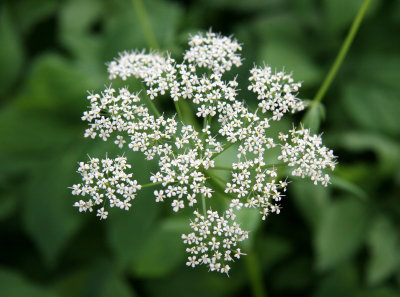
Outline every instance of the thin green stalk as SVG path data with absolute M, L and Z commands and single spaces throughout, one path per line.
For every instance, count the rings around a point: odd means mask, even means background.
M 344 59 L 345 58 L 354 38 L 358 30 L 364 16 L 371 1 L 372 0 L 365 0 L 362 5 L 356 17 L 353 22 L 351 27 L 333 64 L 328 74 L 322 84 L 313 100 L 312 105 L 316 105 L 322 100 L 328 89 L 335 77 Z
M 215 158 L 224 152 L 228 149 L 233 145 L 236 143 L 229 143 L 224 146 L 222 151 L 213 155 L 211 158 L 211 160 L 215 159 Z
M 145 35 L 146 40 L 148 44 L 148 46 L 154 49 L 158 49 L 159 47 L 158 43 L 153 32 L 151 25 L 144 6 L 142 0 L 132 0 L 133 5 L 134 7 L 140 23 Z
M 231 167 L 220 166 L 216 166 L 208 169 L 211 170 L 222 170 L 231 171 L 234 169 Z
M 261 268 L 258 260 L 254 252 L 255 251 L 249 250 L 244 258 L 246 259 L 246 264 L 253 294 L 254 297 L 267 297 L 267 293 L 264 287 Z
M 268 164 L 261 167 L 262 169 L 278 167 L 286 166 L 288 164 L 282 163 L 279 163 L 275 164 Z M 231 167 L 220 166 L 216 166 L 209 169 L 210 170 L 223 170 L 231 171 L 235 170 Z
M 146 88 L 143 82 L 141 82 L 143 91 L 148 102 L 148 103 L 153 111 L 157 117 L 160 117 L 161 114 L 160 113 L 155 105 L 151 99 L 148 95 L 146 89 Z
M 207 217 L 206 206 L 206 202 L 204 193 L 201 194 L 202 203 L 203 213 L 204 217 Z
M 146 188 L 148 188 L 162 184 L 162 182 L 157 182 L 155 183 L 150 183 L 142 185 L 141 184 L 141 189 Z
M 177 112 L 179 120 L 183 123 L 184 123 L 183 117 L 179 106 L 179 102 L 178 101 L 174 101 L 175 108 Z

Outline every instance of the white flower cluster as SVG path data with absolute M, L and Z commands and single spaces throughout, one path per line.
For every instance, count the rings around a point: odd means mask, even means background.
M 330 178 L 328 174 L 323 174 L 323 170 L 327 168 L 334 170 L 336 164 L 334 154 L 333 156 L 333 151 L 322 145 L 322 140 L 320 135 L 311 135 L 310 130 L 303 127 L 298 130 L 293 129 L 290 131 L 290 142 L 285 142 L 281 148 L 282 152 L 278 159 L 286 162 L 290 166 L 296 167 L 292 172 L 292 176 L 299 176 L 303 178 L 308 175 L 315 184 L 321 183 L 322 185 L 327 186 L 330 182 Z M 280 138 L 286 140 L 289 136 L 281 133 Z
M 206 217 L 200 214 L 196 211 L 194 212 L 195 218 L 190 224 L 194 232 L 187 234 L 183 234 L 182 238 L 185 244 L 190 246 L 185 250 L 192 255 L 188 257 L 187 266 L 194 267 L 198 265 L 205 265 L 209 267 L 210 271 L 215 271 L 228 274 L 230 267 L 228 263 L 233 262 L 235 258 L 239 259 L 244 253 L 237 247 L 238 243 L 248 238 L 248 232 L 241 229 L 239 225 L 234 221 L 235 217 L 231 209 L 226 211 L 224 215 L 220 217 L 217 211 L 208 210 Z
M 124 157 L 118 157 L 114 159 L 110 159 L 106 157 L 105 159 L 91 158 L 89 163 L 80 162 L 77 172 L 81 174 L 84 183 L 80 184 L 76 184 L 71 187 L 73 195 L 90 196 L 88 201 L 81 200 L 73 205 L 79 208 L 80 212 L 89 210 L 91 213 L 96 205 L 103 205 L 97 211 L 97 215 L 102 219 L 106 219 L 108 214 L 104 207 L 107 199 L 109 202 L 109 206 L 127 210 L 131 207 L 131 201 L 135 199 L 137 191 L 141 189 L 136 180 L 132 180 L 133 173 L 126 173 L 125 170 L 131 168 L 131 164 L 127 164 L 127 159 Z
M 302 101 L 296 97 L 298 91 L 301 86 L 301 83 L 295 83 L 290 73 L 286 75 L 283 71 L 272 74 L 272 70 L 271 67 L 260 68 L 256 67 L 250 71 L 251 75 L 249 79 L 252 82 L 248 89 L 258 94 L 257 98 L 262 101 L 258 104 L 264 114 L 267 111 L 273 111 L 273 120 L 280 120 L 284 114 L 290 111 L 292 113 L 303 110 L 304 106 Z
M 124 158 L 98 160 L 92 158 L 89 164 L 81 163 L 78 172 L 82 174 L 84 183 L 72 187 L 74 195 L 92 195 L 92 200 L 75 202 L 80 211 L 92 210 L 93 206 L 102 204 L 105 198 L 109 199 L 110 205 L 128 209 L 138 190 L 142 187 L 156 187 L 154 194 L 156 202 L 169 201 L 175 213 L 187 206 L 194 207 L 201 203 L 203 214 L 194 209 L 194 219 L 191 224 L 193 232 L 183 236 L 184 242 L 189 245 L 188 265 L 193 267 L 204 263 L 212 271 L 228 273 L 232 260 L 243 254 L 237 245 L 248 237 L 248 233 L 240 228 L 234 213 L 244 207 L 258 209 L 262 221 L 271 213 L 280 213 L 279 203 L 288 184 L 287 179 L 278 168 L 283 166 L 294 167 L 291 175 L 311 178 L 315 184 L 328 185 L 329 177 L 323 170 L 334 169 L 336 162 L 332 151 L 323 146 L 320 135 L 311 135 L 309 130 L 302 127 L 271 136 L 270 121 L 278 121 L 286 114 L 304 109 L 303 103 L 297 96 L 301 84 L 294 81 L 291 75 L 280 72 L 273 73 L 270 67 L 254 67 L 250 72 L 250 90 L 255 93 L 260 101 L 258 110 L 250 111 L 245 102 L 238 99 L 238 84 L 235 78 L 225 81 L 223 73 L 241 65 L 240 44 L 231 38 L 209 32 L 191 36 L 189 43 L 190 48 L 185 52 L 182 63 L 177 63 L 168 54 L 137 52 L 125 52 L 108 65 L 109 79 L 134 77 L 145 83 L 142 92 L 132 93 L 125 87 L 117 91 L 110 86 L 99 94 L 89 94 L 90 107 L 81 118 L 90 124 L 84 135 L 92 138 L 99 137 L 105 141 L 111 138 L 119 148 L 142 152 L 147 160 L 155 160 L 159 167 L 151 176 L 150 183 L 139 185 L 124 170 L 129 167 Z M 178 113 L 170 115 L 159 112 L 152 101 L 161 95 L 174 101 Z M 218 169 L 213 160 L 230 148 L 236 151 L 237 159 Z M 213 202 L 217 192 L 231 198 L 228 209 L 222 210 L 223 215 L 212 209 L 222 204 Z M 191 122 L 182 116 L 179 106 L 187 101 L 195 107 Z M 216 170 L 230 170 L 230 178 L 226 180 L 215 174 Z M 277 161 L 271 163 L 270 150 L 279 151 Z M 106 218 L 108 213 L 102 206 L 97 213 L 100 218 Z M 199 118 L 203 123 L 203 128 L 197 128 Z
M 183 198 L 187 200 L 190 207 L 194 206 L 197 202 L 198 197 L 202 195 L 209 198 L 212 198 L 212 189 L 206 186 L 206 177 L 203 171 L 214 167 L 214 162 L 211 158 L 214 153 L 222 152 L 222 147 L 220 143 L 216 142 L 214 138 L 208 135 L 206 139 L 199 138 L 199 133 L 193 129 L 191 125 L 183 125 L 180 131 L 174 142 L 175 148 L 171 147 L 160 152 L 159 165 L 159 171 L 152 175 L 151 180 L 154 183 L 161 183 L 166 188 L 163 190 L 155 190 L 154 193 L 157 202 L 163 201 L 167 198 L 173 198 L 171 205 L 176 213 L 185 206 Z
M 163 116 L 156 118 L 150 114 L 148 109 L 144 104 L 140 104 L 140 99 L 138 94 L 132 94 L 125 88 L 119 89 L 119 94 L 115 97 L 115 89 L 111 88 L 106 88 L 102 94 L 91 94 L 87 97 L 91 104 L 89 111 L 85 111 L 82 120 L 88 121 L 90 126 L 85 133 L 85 137 L 90 137 L 95 138 L 97 135 L 105 141 L 110 137 L 113 132 L 117 132 L 115 143 L 122 149 L 128 139 L 128 147 L 134 151 L 140 151 L 144 153 L 149 160 L 153 158 L 164 150 L 164 145 L 158 145 L 162 139 L 167 140 L 171 139 L 176 132 L 177 128 L 177 122 L 172 118 L 165 119 Z

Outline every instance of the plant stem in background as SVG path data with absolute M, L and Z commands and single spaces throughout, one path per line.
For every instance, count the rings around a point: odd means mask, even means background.
M 136 13 L 139 19 L 139 21 L 145 34 L 146 40 L 149 46 L 154 49 L 158 49 L 159 47 L 158 43 L 153 32 L 152 28 L 144 6 L 142 0 L 132 0 Z
M 362 5 L 356 17 L 353 22 L 351 27 L 341 48 L 328 74 L 322 84 L 313 100 L 312 105 L 318 104 L 323 98 L 328 89 L 336 75 L 344 59 L 345 58 L 354 38 L 358 30 L 364 16 L 371 1 L 372 0 L 365 0 Z
M 261 267 L 260 268 L 259 262 L 253 250 L 253 248 L 252 248 L 247 251 L 247 256 L 245 257 L 246 261 L 246 264 L 251 285 L 252 291 L 254 297 L 266 297 L 268 296 L 263 283 Z
M 146 91 L 146 90 L 145 86 L 143 82 L 141 82 L 141 83 L 143 90 L 144 96 L 146 97 L 148 104 L 151 108 L 157 117 L 161 117 L 159 116 L 161 115 L 159 111 L 151 99 L 148 95 Z

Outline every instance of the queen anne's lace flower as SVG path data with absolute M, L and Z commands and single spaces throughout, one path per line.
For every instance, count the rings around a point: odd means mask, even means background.
M 187 266 L 194 267 L 198 265 L 204 265 L 208 266 L 210 271 L 215 271 L 228 274 L 230 267 L 230 262 L 233 262 L 235 258 L 239 259 L 244 254 L 238 246 L 238 243 L 248 238 L 248 232 L 241 229 L 239 225 L 235 222 L 234 217 L 229 210 L 223 216 L 219 216 L 217 211 L 208 210 L 206 216 L 201 215 L 196 211 L 194 212 L 195 218 L 190 224 L 193 231 L 192 233 L 182 235 L 183 242 L 190 246 L 185 250 L 191 255 L 188 259 Z
M 123 52 L 116 60 L 107 64 L 110 80 L 119 77 L 124 80 L 133 77 L 143 82 L 144 90 L 132 93 L 127 87 L 116 90 L 110 86 L 100 93 L 90 93 L 87 98 L 90 105 L 81 118 L 89 124 L 84 137 L 110 139 L 120 148 L 142 153 L 147 160 L 155 160 L 159 166 L 150 178 L 150 183 L 140 184 L 126 170 L 130 168 L 125 157 L 98 159 L 92 157 L 88 163 L 80 162 L 78 171 L 82 176 L 83 182 L 72 186 L 73 195 L 90 196 L 88 201 L 81 200 L 73 204 L 81 211 L 92 211 L 97 206 L 97 215 L 101 220 L 108 217 L 107 205 L 128 210 L 138 191 L 145 187 L 155 187 L 154 198 L 156 202 L 167 201 L 175 213 L 186 207 L 194 207 L 194 218 L 190 224 L 193 231 L 182 236 L 189 255 L 187 266 L 206 265 L 210 270 L 228 274 L 234 259 L 244 255 L 239 244 L 248 237 L 248 232 L 241 229 L 235 215 L 242 207 L 258 209 L 263 221 L 269 213 L 280 213 L 279 201 L 283 198 L 288 182 L 280 169 L 285 166 L 292 167 L 292 176 L 309 177 L 317 184 L 328 185 L 330 176 L 325 173 L 326 169 L 334 170 L 336 162 L 332 151 L 323 146 L 320 135 L 311 135 L 310 131 L 302 127 L 272 135 L 269 128 L 272 121 L 279 121 L 286 113 L 293 113 L 304 109 L 303 102 L 297 97 L 301 84 L 294 81 L 291 75 L 283 72 L 274 72 L 267 65 L 262 68 L 255 66 L 250 72 L 250 85 L 248 89 L 256 94 L 259 101 L 258 109 L 251 111 L 246 103 L 237 98 L 239 93 L 236 78 L 225 81 L 224 73 L 241 65 L 240 44 L 232 38 L 210 32 L 191 36 L 189 43 L 190 48 L 184 53 L 183 61 L 179 64 L 167 54 L 152 52 Z M 168 96 L 176 103 L 177 113 L 170 116 L 159 113 L 152 101 L 161 96 Z M 194 128 L 198 123 L 184 121 L 178 104 L 187 99 L 195 109 L 193 115 L 203 122 L 202 128 Z M 230 148 L 236 150 L 236 159 L 222 168 L 216 167 L 214 159 Z M 227 209 L 212 210 L 220 204 L 214 202 L 217 191 L 231 199 Z M 230 171 L 228 181 L 215 174 L 216 169 Z M 271 162 L 270 150 L 280 151 L 277 162 Z M 202 215 L 197 209 L 203 209 Z
M 88 163 L 80 162 L 77 172 L 81 174 L 83 183 L 74 185 L 71 187 L 73 195 L 90 196 L 88 201 L 81 200 L 73 205 L 79 208 L 80 212 L 92 211 L 98 205 L 103 205 L 97 212 L 97 216 L 101 219 L 106 219 L 108 214 L 104 209 L 104 205 L 107 201 L 111 208 L 116 207 L 127 210 L 131 207 L 131 201 L 135 199 L 137 191 L 141 189 L 141 185 L 138 185 L 137 181 L 132 179 L 133 173 L 125 173 L 125 170 L 131 168 L 131 164 L 127 164 L 127 159 L 124 157 L 118 157 L 114 159 L 110 159 L 106 157 L 105 159 L 91 158 Z

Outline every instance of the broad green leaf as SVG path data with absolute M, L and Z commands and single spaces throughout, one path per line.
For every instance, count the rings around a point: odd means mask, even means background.
M 289 190 L 293 197 L 295 205 L 303 218 L 308 224 L 311 229 L 315 230 L 321 222 L 329 206 L 330 196 L 330 189 L 322 186 L 317 186 L 310 182 L 302 180 L 296 180 L 291 184 L 289 186 Z
M 395 226 L 386 217 L 382 216 L 375 219 L 372 225 L 369 233 L 368 242 L 371 254 L 367 270 L 368 281 L 371 285 L 375 285 L 381 283 L 400 268 L 400 238 L 399 233 Z
M 4 4 L 0 4 L 0 78 L 0 98 L 9 93 L 14 88 L 23 63 L 24 55 L 20 37 L 17 33 L 15 26 L 11 18 L 9 11 Z
M 265 235 L 261 237 L 261 239 L 256 241 L 256 245 L 254 247 L 258 256 L 261 265 L 264 271 L 271 271 L 283 260 L 294 251 L 294 247 L 287 238 L 283 237 L 279 237 L 275 235 Z
M 68 33 L 73 33 L 77 34 L 84 33 L 89 30 L 91 25 L 99 18 L 102 11 L 102 3 L 98 1 L 94 0 L 87 0 L 83 1 L 75 0 L 67 0 L 61 8 L 60 19 L 60 28 L 61 32 Z
M 132 289 L 130 285 L 122 273 L 115 269 L 115 265 L 113 265 L 105 261 L 101 261 L 95 264 L 91 270 L 86 283 L 85 284 L 85 290 L 90 296 L 103 297 L 114 297 L 112 296 L 131 297 L 136 296 Z
M 218 8 L 228 8 L 231 10 L 242 12 L 251 12 L 253 11 L 258 12 L 264 10 L 276 9 L 282 6 L 283 2 L 278 0 L 250 0 L 246 1 L 236 0 L 206 0 L 205 2 L 208 4 L 207 7 L 211 7 L 215 9 Z
M 307 109 L 303 122 L 305 128 L 309 128 L 313 134 L 318 134 L 321 121 L 326 118 L 325 117 L 325 109 L 321 102 L 317 102 L 319 103 L 313 104 L 311 103 L 309 107 Z
M 285 13 L 278 14 L 274 15 L 270 15 L 267 10 L 264 14 L 262 14 L 251 23 L 249 27 L 257 36 L 259 40 L 266 43 L 275 42 L 300 41 L 304 38 L 302 28 L 299 23 L 299 21 L 293 14 Z M 301 43 L 296 46 L 302 48 Z
M 360 127 L 373 131 L 386 132 L 384 133 L 400 135 L 400 118 L 398 115 L 398 110 L 400 110 L 400 101 L 398 98 L 398 92 L 387 88 L 383 88 L 373 84 L 366 84 L 361 81 L 359 82 L 346 83 L 345 90 L 342 102 L 346 108 L 346 111 Z
M 236 221 L 239 223 L 242 230 L 250 231 L 249 239 L 245 240 L 242 244 L 246 249 L 251 249 L 254 243 L 256 232 L 261 223 L 262 223 L 261 218 L 260 212 L 258 209 L 252 208 L 241 208 L 240 210 L 236 212 L 237 216 Z
M 352 22 L 364 1 L 365 0 L 350 0 L 352 1 L 344 0 L 324 0 L 323 2 L 324 4 L 325 14 L 329 27 L 335 31 L 343 29 L 350 26 L 351 22 Z M 373 14 L 377 10 L 380 1 L 370 1 L 372 2 L 368 9 L 367 16 Z
M 134 275 L 143 278 L 150 278 L 163 277 L 169 274 L 179 265 L 183 265 L 185 258 L 185 247 L 181 238 L 182 232 L 176 231 L 170 231 L 163 227 L 163 221 L 157 223 L 158 224 L 147 239 L 132 265 L 132 271 Z M 189 225 L 189 221 L 187 221 L 187 225 Z
M 331 269 L 354 255 L 360 247 L 365 239 L 366 233 L 368 226 L 368 211 L 366 205 L 347 196 L 346 198 L 333 202 L 329 206 L 326 210 L 317 227 L 315 237 L 315 243 L 316 261 L 317 267 L 321 270 Z
M 120 267 L 127 267 L 134 261 L 138 259 L 148 240 L 155 225 L 154 221 L 161 207 L 155 203 L 152 193 L 152 189 L 142 189 L 133 202 L 130 210 L 126 212 L 116 210 L 110 215 L 106 223 L 107 233 L 109 243 L 115 258 L 116 264 Z
M 20 0 L 16 1 L 8 1 L 10 10 L 15 18 L 19 31 L 24 34 L 28 33 L 36 25 L 47 18 L 56 13 L 58 7 L 59 1 L 57 0 L 37 0 L 33 1 L 29 0 Z
M 292 259 L 284 264 L 276 267 L 273 271 L 272 275 L 270 276 L 271 280 L 272 286 L 277 291 L 286 293 L 286 296 L 290 296 L 290 295 L 303 290 L 307 289 L 312 281 L 312 273 L 311 260 L 303 256 L 297 256 L 296 258 Z
M 376 133 L 357 131 L 351 131 L 343 133 L 329 135 L 329 143 L 335 143 L 337 147 L 341 147 L 353 152 L 362 152 L 371 150 L 376 153 L 379 159 L 379 170 L 385 173 L 392 172 L 397 169 L 400 161 L 400 156 L 398 152 L 400 151 L 400 145 L 396 142 L 384 135 Z
M 133 50 L 137 49 L 150 48 L 150 44 L 147 44 L 145 32 L 133 5 L 132 1 L 119 2 L 118 5 L 114 5 L 110 8 L 110 12 L 106 19 L 105 34 L 105 49 L 106 59 L 111 59 L 117 56 L 118 52 Z M 175 40 L 180 18 L 182 14 L 180 7 L 174 3 L 154 0 L 144 2 L 146 10 L 147 17 L 158 44 L 163 49 L 168 49 Z
M 393 90 L 396 91 L 400 90 L 400 86 L 398 83 L 398 70 L 400 67 L 400 56 L 398 53 L 394 54 L 393 53 L 387 54 L 378 51 L 364 54 L 353 58 L 354 60 L 352 67 L 354 70 L 352 71 L 357 71 L 357 82 L 363 83 L 365 87 L 369 87 L 372 84 L 383 91 Z
M 179 266 L 177 270 L 167 276 L 149 281 L 144 281 L 144 286 L 146 290 L 146 296 L 157 297 L 162 296 L 185 297 L 189 295 L 192 297 L 223 297 L 234 296 L 239 291 L 244 288 L 245 282 L 247 277 L 244 268 L 240 266 L 243 261 L 237 261 L 231 266 L 233 266 L 228 277 L 222 274 L 217 274 L 209 272 L 207 268 L 199 266 L 194 268 L 186 266 L 183 264 Z
M 344 191 L 345 191 L 363 200 L 367 199 L 368 198 L 367 194 L 362 188 L 355 184 L 338 176 L 332 175 L 331 178 L 332 185 L 330 186 Z
M 295 80 L 303 82 L 305 86 L 311 86 L 320 80 L 322 73 L 318 65 L 314 63 L 310 55 L 294 43 L 289 41 L 282 42 L 274 41 L 266 43 L 261 49 L 258 64 L 265 63 L 278 71 L 284 70 L 289 73 L 293 71 L 293 76 Z
M 399 297 L 399 290 L 388 286 L 387 287 L 375 288 L 369 288 L 363 289 L 358 292 L 353 296 L 355 297 Z
M 42 115 L 24 111 L 14 106 L 9 106 L 0 111 L 0 132 L 1 138 L 0 147 L 0 151 L 12 155 L 19 155 L 20 158 L 25 158 L 24 163 L 31 161 L 27 158 L 30 154 L 44 154 L 66 145 L 74 131 L 63 126 L 58 122 L 50 118 L 44 117 Z M 18 161 L 14 164 L 19 165 Z
M 10 193 L 2 193 L 2 195 L 0 195 L 0 222 L 6 219 L 15 212 L 15 211 L 17 207 L 18 198 L 14 195 Z
M 1 267 L 0 270 L 0 296 L 9 297 L 19 297 L 23 296 L 36 297 L 56 297 L 58 296 L 46 289 L 32 283 L 17 273 L 13 272 Z
M 356 266 L 349 263 L 344 264 L 333 271 L 327 274 L 319 281 L 314 285 L 315 289 L 313 294 L 310 295 L 313 297 L 324 297 L 349 296 L 354 296 L 357 289 L 359 280 L 358 272 Z
M 103 61 L 103 45 L 101 33 L 95 33 L 91 32 L 91 27 L 99 21 L 102 13 L 103 13 L 103 6 L 100 1 L 92 0 L 83 1 L 71 0 L 64 4 L 61 10 L 60 19 L 60 32 L 59 37 L 61 42 L 71 51 L 73 55 L 79 59 L 79 64 L 87 68 L 95 70 L 90 72 L 91 76 L 102 78 L 104 83 L 106 79 L 106 68 L 104 65 L 105 61 Z M 102 73 L 104 75 L 98 75 Z
M 85 266 L 68 274 L 63 276 L 63 278 L 57 280 L 54 286 L 54 290 L 58 293 L 60 297 L 68 297 L 72 296 L 77 297 L 112 297 L 116 296 L 121 297 L 132 297 L 137 296 L 132 285 L 122 273 L 116 269 L 114 265 L 109 260 L 104 259 L 101 257 L 97 257 L 95 261 L 88 267 Z
M 59 256 L 67 242 L 76 231 L 84 214 L 79 214 L 76 209 L 72 207 L 73 203 L 71 192 L 67 187 L 72 186 L 75 180 L 74 170 L 74 166 L 81 158 L 81 148 L 75 149 L 70 146 L 65 148 L 63 154 L 43 160 L 42 165 L 36 168 L 28 185 L 23 190 L 25 196 L 25 200 L 23 204 L 23 224 L 26 231 L 36 245 L 43 258 L 48 266 L 52 266 L 56 264 Z
M 96 80 L 85 74 L 71 61 L 59 55 L 53 54 L 46 54 L 37 59 L 30 73 L 24 89 L 18 100 L 19 107 L 25 110 L 39 112 L 48 112 L 57 113 L 60 117 L 64 119 L 71 115 L 75 120 L 79 119 L 87 104 L 86 98 L 87 94 L 86 90 L 94 87 L 98 87 Z

